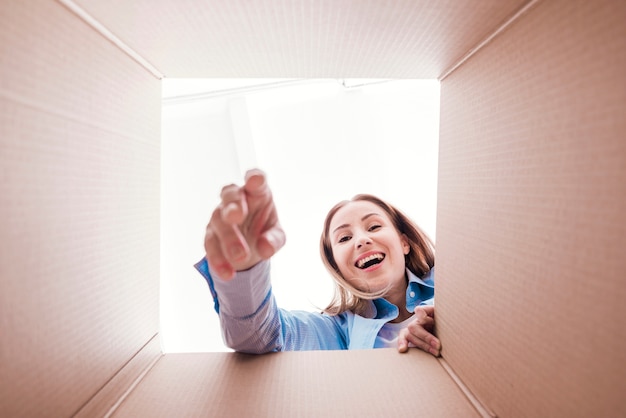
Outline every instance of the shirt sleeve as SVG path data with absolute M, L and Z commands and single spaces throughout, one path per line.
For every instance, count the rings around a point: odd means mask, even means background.
M 342 349 L 347 346 L 345 334 L 342 327 L 342 317 L 332 317 L 318 313 L 301 311 L 288 311 L 278 308 L 271 289 L 270 276 L 270 261 L 263 261 L 246 271 L 237 272 L 233 279 L 226 281 L 219 278 L 210 269 L 204 259 L 194 266 L 206 279 L 214 299 L 214 306 L 219 315 L 224 340 L 227 345 L 237 351 L 257 354 L 275 351 L 330 349 Z
M 222 280 L 219 276 L 209 269 L 209 273 L 213 282 L 213 287 L 215 294 L 214 298 L 219 294 L 218 303 L 218 313 L 227 315 L 232 317 L 243 318 L 248 317 L 256 312 L 270 293 L 271 287 L 269 270 L 270 268 L 269 261 L 262 261 L 248 270 L 237 272 L 232 280 Z

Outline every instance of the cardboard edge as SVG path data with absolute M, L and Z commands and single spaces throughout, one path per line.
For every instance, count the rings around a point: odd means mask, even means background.
M 395 348 L 362 350 L 326 350 L 274 352 L 260 355 L 231 352 L 166 353 L 145 376 L 113 413 L 113 417 L 235 417 L 242 416 L 275 417 L 341 417 L 416 416 L 449 417 L 481 417 L 434 355 L 415 349 L 400 354 Z M 395 382 L 390 385 L 381 385 L 380 382 Z
M 442 81 L 474 55 L 488 44 L 501 33 L 518 20 L 542 0 L 530 0 L 506 20 L 490 34 L 476 45 L 476 46 L 472 48 L 455 63 L 447 69 L 437 78 L 440 83 Z
M 470 403 L 483 418 L 497 418 L 497 415 L 483 404 L 471 391 L 463 382 L 460 378 L 454 371 L 452 367 L 441 357 L 439 357 L 438 360 L 443 369 L 444 369 L 468 400 Z
M 115 45 L 126 54 L 151 73 L 159 80 L 165 77 L 163 73 L 137 52 L 125 43 L 91 15 L 84 9 L 71 0 L 56 0 L 101 35 Z
M 159 334 L 157 333 L 119 370 L 72 416 L 76 418 L 84 418 L 96 416 L 102 416 L 109 417 L 127 397 L 143 378 L 154 366 L 163 355 L 161 350 Z

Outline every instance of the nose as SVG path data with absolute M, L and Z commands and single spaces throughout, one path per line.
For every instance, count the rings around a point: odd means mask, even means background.
M 364 245 L 368 245 L 371 244 L 371 240 L 367 234 L 362 233 L 358 235 L 357 235 L 354 240 L 356 248 L 359 249 L 363 247 Z

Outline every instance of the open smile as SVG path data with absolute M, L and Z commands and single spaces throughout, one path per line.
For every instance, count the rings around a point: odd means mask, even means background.
M 372 254 L 368 254 L 360 258 L 355 262 L 355 266 L 360 269 L 366 269 L 373 266 L 381 263 L 385 258 L 385 254 L 381 253 L 374 253 Z

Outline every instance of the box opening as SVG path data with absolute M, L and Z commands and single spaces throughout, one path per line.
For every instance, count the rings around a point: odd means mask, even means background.
M 166 79 L 162 81 L 161 291 L 160 332 L 164 352 L 230 351 L 222 342 L 220 329 L 207 286 L 192 266 L 203 254 L 204 225 L 208 222 L 211 210 L 217 205 L 221 186 L 240 181 L 247 169 L 258 166 L 267 172 L 288 244 L 272 259 L 273 288 L 280 306 L 287 309 L 322 310 L 331 299 L 333 284 L 320 259 L 318 244 L 324 217 L 333 204 L 359 193 L 372 193 L 387 199 L 409 214 L 435 240 L 439 111 L 439 81 L 430 79 Z M 406 192 L 406 178 L 414 178 L 414 195 Z

